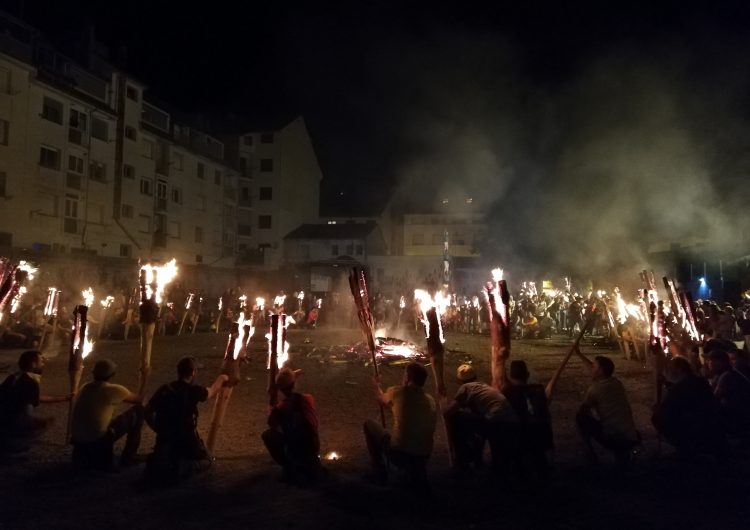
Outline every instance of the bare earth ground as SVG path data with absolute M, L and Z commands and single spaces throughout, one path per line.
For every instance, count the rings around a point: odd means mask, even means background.
M 623 360 L 619 353 L 584 344 L 583 353 L 613 355 L 618 372 L 628 391 L 645 444 L 630 476 L 613 480 L 607 459 L 599 472 L 583 469 L 574 428 L 574 415 L 589 380 L 579 360 L 573 358 L 560 383 L 552 406 L 556 444 L 555 458 L 556 472 L 548 484 L 530 490 L 517 488 L 480 471 L 471 477 L 453 478 L 448 469 L 446 444 L 442 424 L 437 425 L 435 453 L 428 469 L 435 496 L 429 501 L 396 484 L 389 488 L 375 486 L 362 479 L 369 466 L 360 427 L 365 419 L 378 417 L 371 385 L 372 368 L 359 363 L 328 363 L 306 356 L 315 346 L 350 343 L 360 339 L 357 330 L 327 329 L 289 332 L 293 363 L 305 371 L 297 386 L 317 399 L 323 455 L 335 450 L 342 459 L 325 463 L 328 473 L 316 488 L 302 489 L 279 483 L 280 472 L 267 455 L 258 436 L 265 427 L 266 403 L 265 341 L 259 341 L 234 393 L 218 440 L 214 467 L 174 488 L 143 492 L 134 486 L 144 466 L 104 475 L 78 476 L 71 473 L 70 448 L 63 444 L 68 405 L 43 405 L 38 411 L 57 416 L 56 423 L 24 459 L 15 458 L 0 464 L 0 529 L 171 528 L 392 528 L 592 528 L 637 529 L 748 528 L 750 512 L 747 455 L 724 465 L 708 462 L 687 467 L 676 462 L 665 445 L 661 454 L 649 420 L 653 392 L 650 371 L 638 362 Z M 227 336 L 199 334 L 179 337 L 157 337 L 154 344 L 154 370 L 149 385 L 149 397 L 159 384 L 173 379 L 174 366 L 181 355 L 195 355 L 202 364 L 198 382 L 209 385 L 218 372 Z M 566 350 L 567 340 L 514 342 L 513 356 L 528 361 L 534 381 L 546 383 Z M 471 358 L 481 377 L 488 378 L 488 337 L 448 334 L 447 380 L 463 360 Z M 110 357 L 121 367 L 115 381 L 134 389 L 137 379 L 137 340 L 126 342 L 100 341 L 87 365 L 89 369 L 97 358 Z M 42 387 L 45 394 L 68 393 L 67 356 L 63 353 L 47 362 Z M 399 383 L 403 367 L 382 367 L 384 386 Z M 12 370 L 17 352 L 0 351 L 0 372 Z M 208 403 L 201 410 L 199 429 L 205 438 L 212 412 Z M 141 453 L 146 454 L 153 445 L 153 433 L 145 427 Z

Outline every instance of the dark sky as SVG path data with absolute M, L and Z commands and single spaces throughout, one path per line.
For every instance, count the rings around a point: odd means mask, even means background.
M 48 2 L 25 0 L 25 19 L 60 41 L 73 41 L 84 26 L 94 22 L 100 41 L 128 46 L 129 69 L 149 85 L 154 94 L 188 112 L 230 113 L 256 124 L 303 114 L 312 132 L 325 176 L 323 209 L 378 204 L 396 189 L 416 194 L 459 192 L 481 196 L 503 226 L 511 215 L 501 205 L 513 201 L 513 219 L 530 224 L 554 212 L 571 231 L 564 240 L 573 241 L 585 226 L 568 212 L 606 179 L 632 180 L 626 190 L 634 194 L 630 206 L 648 203 L 653 195 L 669 201 L 671 188 L 694 190 L 685 200 L 715 199 L 713 194 L 747 176 L 747 96 L 750 92 L 750 2 L 683 1 L 509 2 L 299 2 L 171 2 L 131 1 Z M 671 215 L 660 237 L 681 237 L 697 228 Z M 549 246 L 550 239 L 523 238 L 512 245 L 514 252 L 532 254 L 525 246 Z M 643 216 L 630 213 L 623 235 L 643 234 Z M 19 0 L 1 0 L 7 11 L 18 13 Z M 661 174 L 656 191 L 648 189 L 655 173 Z M 698 228 L 714 223 L 713 215 L 700 221 Z M 498 252 L 508 248 L 496 240 Z

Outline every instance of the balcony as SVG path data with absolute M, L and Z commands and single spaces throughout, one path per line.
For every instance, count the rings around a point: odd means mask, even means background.
M 170 129 L 170 115 L 167 113 L 149 104 L 144 101 L 142 105 L 142 121 L 147 124 L 158 129 L 168 133 Z
M 82 227 L 83 223 L 79 219 L 73 218 L 64 218 L 64 222 L 63 227 L 64 233 L 69 234 L 77 235 L 82 233 Z

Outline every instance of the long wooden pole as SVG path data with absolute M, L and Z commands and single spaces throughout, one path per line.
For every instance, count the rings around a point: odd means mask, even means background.
M 221 374 L 225 374 L 230 378 L 222 386 L 217 395 L 214 406 L 213 413 L 206 445 L 209 453 L 213 454 L 218 433 L 223 422 L 234 387 L 239 383 L 239 364 L 238 360 L 234 355 L 237 341 L 239 334 L 239 325 L 233 322 L 230 332 L 221 369 Z
M 370 351 L 375 378 L 379 380 L 380 376 L 373 333 L 373 320 L 369 305 L 369 297 L 365 272 L 357 267 L 353 267 L 349 276 L 349 283 L 356 307 L 361 329 Z M 383 405 L 379 403 L 379 409 L 382 426 L 385 428 L 385 415 Z
M 87 327 L 87 317 L 88 307 L 84 305 L 77 305 L 74 310 L 74 326 L 69 353 L 68 371 L 69 371 L 70 391 L 71 395 L 77 394 L 82 375 L 83 365 L 83 349 L 85 344 Z M 68 409 L 68 415 L 66 433 L 65 439 L 66 443 L 70 442 L 72 421 L 72 415 L 74 404 L 74 400 L 70 399 Z

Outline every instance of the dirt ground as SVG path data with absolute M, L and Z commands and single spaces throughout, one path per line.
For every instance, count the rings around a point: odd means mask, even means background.
M 612 355 L 617 364 L 616 374 L 627 388 L 644 442 L 630 476 L 614 478 L 607 458 L 599 471 L 584 468 L 573 426 L 575 412 L 590 379 L 578 359 L 571 360 L 552 403 L 556 446 L 554 475 L 547 484 L 521 489 L 481 471 L 467 477 L 455 478 L 450 474 L 442 422 L 436 431 L 435 452 L 428 467 L 434 495 L 429 501 L 397 484 L 385 489 L 363 480 L 369 464 L 360 427 L 365 419 L 378 417 L 371 384 L 372 368 L 359 363 L 324 363 L 308 354 L 315 348 L 361 340 L 357 330 L 325 329 L 289 332 L 293 364 L 305 370 L 297 387 L 316 396 L 323 455 L 335 450 L 342 458 L 325 462 L 327 473 L 317 488 L 298 488 L 279 483 L 280 470 L 272 464 L 260 441 L 267 410 L 264 340 L 259 340 L 233 394 L 215 452 L 217 458 L 212 468 L 171 489 L 144 492 L 134 486 L 143 471 L 143 465 L 103 475 L 79 476 L 71 473 L 70 448 L 63 443 L 67 412 L 66 404 L 42 405 L 38 412 L 56 416 L 56 423 L 27 455 L 0 463 L 0 529 L 165 528 L 392 528 L 523 528 L 640 529 L 747 528 L 750 512 L 749 457 L 736 457 L 729 463 L 702 462 L 689 465 L 675 461 L 666 445 L 660 450 L 649 420 L 653 394 L 651 372 L 639 362 L 623 360 L 619 352 L 584 343 L 583 353 Z M 188 354 L 197 357 L 201 366 L 198 382 L 208 385 L 218 373 L 227 336 L 199 334 L 156 338 L 148 396 L 162 383 L 172 380 L 177 359 Z M 528 361 L 534 381 L 546 383 L 566 351 L 567 339 L 546 341 L 516 341 L 512 356 Z M 488 337 L 448 333 L 446 373 L 450 382 L 458 364 L 470 359 L 483 379 L 488 377 Z M 126 342 L 100 341 L 86 367 L 90 368 L 96 359 L 108 357 L 120 366 L 115 381 L 134 389 L 137 381 L 137 339 Z M 68 393 L 66 354 L 48 360 L 42 384 L 44 394 Z M 400 366 L 382 366 L 384 386 L 399 383 L 404 369 Z M 13 369 L 17 352 L 0 351 L 0 376 Z M 199 428 L 205 439 L 211 416 L 211 404 L 202 407 Z M 146 454 L 153 445 L 154 435 L 145 427 L 141 453 Z M 458 386 L 451 381 L 449 394 Z

